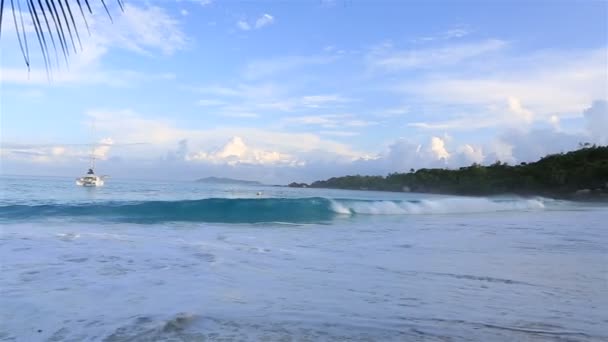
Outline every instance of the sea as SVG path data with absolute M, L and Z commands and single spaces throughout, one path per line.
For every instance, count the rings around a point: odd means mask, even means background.
M 1 176 L 0 187 L 0 341 L 490 341 L 608 341 L 608 207 L 607 203 L 574 202 L 537 197 L 463 197 L 426 194 L 296 188 L 260 185 L 207 184 L 187 181 L 149 181 L 109 179 L 102 188 L 78 188 L 72 178 Z

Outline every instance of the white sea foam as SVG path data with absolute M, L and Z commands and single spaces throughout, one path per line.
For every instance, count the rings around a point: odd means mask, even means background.
M 487 198 L 444 198 L 442 199 L 427 199 L 416 202 L 400 201 L 342 201 L 336 200 L 332 201 L 332 210 L 340 214 L 392 215 L 417 214 L 442 214 L 473 213 L 531 210 L 541 210 L 545 208 L 544 200 L 540 199 L 519 199 L 498 200 Z
M 349 215 L 351 214 L 351 210 L 349 208 L 342 204 L 336 201 L 331 200 L 331 209 L 335 212 L 339 214 Z

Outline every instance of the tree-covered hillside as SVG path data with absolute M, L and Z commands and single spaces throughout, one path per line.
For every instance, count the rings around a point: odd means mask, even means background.
M 588 146 L 575 151 L 547 156 L 533 163 L 523 163 L 513 166 L 499 162 L 486 166 L 476 164 L 458 169 L 426 169 L 412 170 L 408 173 L 393 173 L 386 176 L 365 176 L 357 175 L 331 178 L 327 180 L 313 182 L 310 187 L 366 190 L 403 191 L 467 195 L 517 194 L 526 195 L 540 195 L 562 197 L 586 194 L 591 194 L 604 197 L 608 195 L 608 146 Z M 293 183 L 289 186 L 306 186 L 303 184 Z

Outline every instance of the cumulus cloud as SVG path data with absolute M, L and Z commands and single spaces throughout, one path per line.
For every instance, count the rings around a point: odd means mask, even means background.
M 594 141 L 599 144 L 608 144 L 608 101 L 604 100 L 597 100 L 593 102 L 592 106 L 584 111 L 583 114 L 586 121 L 586 126 L 592 137 Z
M 168 151 L 166 159 L 169 161 L 182 161 L 186 160 L 189 150 L 188 145 L 188 141 L 187 139 L 183 139 L 178 142 L 178 146 L 177 149 Z
M 104 138 L 99 141 L 94 147 L 92 153 L 95 158 L 105 160 L 107 157 L 110 150 L 110 149 L 114 143 L 113 139 L 108 137 L 109 138 Z
M 595 99 L 605 99 L 608 92 L 606 80 L 608 76 L 606 65 L 607 48 L 571 52 L 557 51 L 534 54 L 517 59 L 505 56 L 494 60 L 495 67 L 481 73 L 475 67 L 452 74 L 432 75 L 406 81 L 395 88 L 396 92 L 405 94 L 439 106 L 443 105 L 450 108 L 458 107 L 462 110 L 439 122 L 419 122 L 415 124 L 426 128 L 461 129 L 471 127 L 499 127 L 506 123 L 513 122 L 512 118 L 518 118 L 524 121 L 542 120 L 547 122 L 553 115 L 560 119 L 576 117 Z
M 492 152 L 488 159 L 492 159 L 511 162 L 533 161 L 548 154 L 566 152 L 578 148 L 581 143 L 588 142 L 594 144 L 605 145 L 608 141 L 608 103 L 604 100 L 595 100 L 589 108 L 582 112 L 586 131 L 563 131 L 559 126 L 559 120 L 552 116 L 549 121 L 550 126 L 545 128 L 541 127 L 526 129 L 509 129 L 500 134 L 497 141 L 489 145 Z
M 508 107 L 511 113 L 514 113 L 516 121 L 530 123 L 533 121 L 533 113 L 529 110 L 523 107 L 519 99 L 512 97 L 508 97 Z
M 438 137 L 432 137 L 431 140 L 431 144 L 430 149 L 438 160 L 444 159 L 442 160 L 447 161 L 451 154 L 447 152 L 444 140 Z
M 474 162 L 484 164 L 500 161 L 510 163 L 528 162 L 533 161 L 548 154 L 567 152 L 575 149 L 585 142 L 602 145 L 608 143 L 608 102 L 604 100 L 596 100 L 582 113 L 586 131 L 563 131 L 559 126 L 559 119 L 551 116 L 544 127 L 527 125 L 519 126 L 508 126 L 494 139 L 476 146 L 466 143 L 460 146 L 450 147 L 446 140 L 438 137 L 432 137 L 428 147 L 411 143 L 399 142 L 392 146 L 391 150 L 400 150 L 399 154 L 389 153 L 390 158 L 402 157 L 403 162 L 395 162 L 396 165 L 405 164 L 431 165 L 428 156 L 423 151 L 430 151 L 433 158 L 443 160 L 448 167 L 458 167 L 468 165 Z M 533 119 L 533 113 L 525 108 L 516 98 L 510 98 L 508 102 L 509 109 L 516 118 L 516 122 L 530 123 Z
M 168 151 L 174 151 L 176 143 L 187 138 L 188 151 L 204 151 L 201 155 L 207 157 L 211 156 L 223 158 L 228 152 L 241 151 L 246 155 L 253 150 L 277 152 L 282 155 L 296 156 L 299 161 L 305 159 L 297 157 L 313 151 L 322 150 L 333 155 L 337 158 L 342 157 L 349 159 L 359 158 L 366 154 L 352 149 L 348 145 L 332 141 L 313 134 L 305 133 L 292 133 L 241 127 L 221 127 L 210 129 L 195 129 L 181 128 L 174 122 L 164 119 L 145 118 L 135 112 L 129 110 L 111 111 L 98 110 L 89 112 L 90 116 L 94 118 L 97 130 L 106 134 L 110 134 L 114 140 L 122 143 L 145 142 L 140 148 L 147 149 L 146 155 L 150 157 L 157 156 L 166 156 Z M 208 146 L 223 146 L 227 148 L 213 151 L 208 151 Z M 121 150 L 121 154 L 128 156 L 135 148 Z M 239 137 L 231 140 L 228 145 L 223 144 L 229 137 Z M 270 156 L 263 153 L 257 153 L 263 159 Z M 247 141 L 246 150 L 241 149 Z
M 545 122 L 545 126 L 529 126 L 517 129 L 508 127 L 489 141 L 473 143 L 469 141 L 448 136 L 429 135 L 398 139 L 388 144 L 384 150 L 366 153 L 352 149 L 349 145 L 322 138 L 326 136 L 338 136 L 345 139 L 357 133 L 335 129 L 322 131 L 319 135 L 296 133 L 285 133 L 241 127 L 219 128 L 202 130 L 181 128 L 175 123 L 167 120 L 145 118 L 131 111 L 94 111 L 89 114 L 95 118 L 97 131 L 108 137 L 100 140 L 95 148 L 95 154 L 103 163 L 103 170 L 115 164 L 114 172 L 137 169 L 147 174 L 152 170 L 158 170 L 162 162 L 162 169 L 175 168 L 176 175 L 180 175 L 179 170 L 193 175 L 197 172 L 210 172 L 221 175 L 225 171 L 221 166 L 230 167 L 230 176 L 245 178 L 276 179 L 272 182 L 302 180 L 306 181 L 348 174 L 386 174 L 392 172 L 408 172 L 411 168 L 436 167 L 457 168 L 475 163 L 488 164 L 498 161 L 507 162 L 511 164 L 533 161 L 547 154 L 565 152 L 575 149 L 583 142 L 602 144 L 606 139 L 607 117 L 606 100 L 594 101 L 580 116 L 586 123 L 586 131 L 562 131 Z M 90 146 L 46 145 L 47 146 L 3 144 L 0 153 L 9 170 L 17 163 L 34 162 L 46 169 L 75 162 L 83 164 L 91 153 Z M 305 117 L 308 123 L 323 126 L 329 120 L 343 121 L 351 118 L 339 117 Z M 123 143 L 141 141 L 149 144 L 121 149 L 115 148 Z M 524 104 L 512 101 L 511 108 L 517 111 L 526 111 Z
M 211 152 L 200 152 L 188 154 L 185 159 L 189 161 L 201 161 L 215 163 L 225 164 L 233 166 L 241 164 L 262 165 L 282 165 L 293 166 L 304 165 L 291 155 L 275 151 L 268 151 L 261 149 L 253 148 L 246 145 L 242 138 L 234 136 L 223 147 Z
M 484 161 L 485 157 L 483 153 L 483 149 L 480 147 L 476 147 L 468 144 L 464 144 L 466 145 L 461 146 L 459 151 L 461 155 L 465 158 L 465 163 L 476 163 L 480 164 Z

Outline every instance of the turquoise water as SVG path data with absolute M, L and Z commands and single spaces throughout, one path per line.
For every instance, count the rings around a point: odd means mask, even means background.
M 608 338 L 608 232 L 606 228 L 608 209 L 605 205 L 516 197 L 477 198 L 418 194 L 282 188 L 269 186 L 214 186 L 190 182 L 144 182 L 110 179 L 102 188 L 79 188 L 71 178 L 6 177 L 1 177 L 0 235 L 0 340 L 107 341 L 375 340 L 382 341 L 424 340 L 547 341 L 597 341 Z

